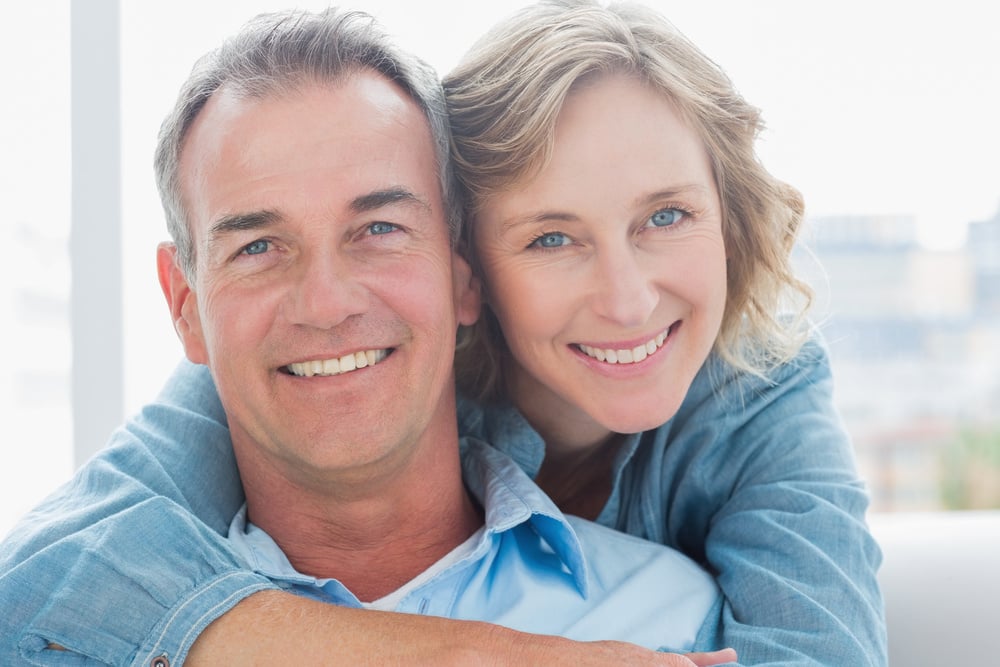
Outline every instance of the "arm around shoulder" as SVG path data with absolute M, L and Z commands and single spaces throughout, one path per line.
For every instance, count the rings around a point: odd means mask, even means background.
M 876 576 L 882 555 L 864 520 L 869 500 L 864 483 L 858 476 L 850 438 L 833 403 L 833 379 L 825 346 L 814 338 L 795 359 L 775 370 L 772 383 L 753 381 L 723 388 L 717 398 L 728 406 L 740 401 L 743 410 L 730 410 L 728 428 L 712 447 L 724 449 L 725 457 L 708 457 L 725 464 L 710 475 L 727 493 L 706 524 L 705 555 L 726 597 L 723 621 L 725 645 L 733 646 L 747 663 L 777 661 L 816 665 L 885 665 L 887 647 L 883 603 Z
M 250 596 L 208 627 L 192 648 L 185 664 L 194 667 L 224 664 L 313 664 L 354 666 L 360 664 L 423 666 L 481 666 L 550 665 L 554 667 L 617 667 L 623 664 L 654 667 L 682 667 L 721 664 L 732 654 L 684 656 L 658 653 L 627 643 L 608 641 L 578 642 L 559 637 L 524 633 L 488 623 L 339 607 L 272 590 Z

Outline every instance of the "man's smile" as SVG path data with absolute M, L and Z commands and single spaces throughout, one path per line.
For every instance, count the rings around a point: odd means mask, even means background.
M 362 368 L 375 365 L 383 360 L 391 353 L 391 349 L 379 349 L 365 350 L 335 358 L 292 363 L 282 368 L 285 372 L 299 377 L 330 376 L 347 373 Z

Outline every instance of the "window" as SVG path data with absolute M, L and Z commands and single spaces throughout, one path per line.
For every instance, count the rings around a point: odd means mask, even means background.
M 771 171 L 803 190 L 811 222 L 803 236 L 814 257 L 798 255 L 803 271 L 818 287 L 817 311 L 832 346 L 840 402 L 878 509 L 911 509 L 999 503 L 1000 329 L 1000 128 L 994 118 L 1000 103 L 997 75 L 1000 45 L 982 8 L 963 11 L 895 0 L 872 4 L 854 0 L 826 6 L 783 0 L 684 3 L 652 0 L 699 46 L 724 67 L 748 99 L 761 108 L 770 128 L 761 139 L 760 154 Z M 45 26 L 45 30 L 13 30 L 0 46 L 5 62 L 25 64 L 7 69 L 17 99 L 0 110 L 4 157 L 0 193 L 6 212 L 2 224 L 8 252 L 0 282 L 0 305 L 9 316 L 2 336 L 10 355 L 0 374 L 0 400 L 10 443 L 0 456 L 0 534 L 73 469 L 69 252 L 71 193 L 70 3 L 65 1 L 38 5 L 18 3 L 6 11 L 10 25 Z M 180 355 L 154 276 L 155 244 L 166 237 L 150 164 L 157 128 L 194 59 L 254 13 L 287 5 L 282 2 L 209 3 L 181 0 L 171 3 L 120 3 L 122 276 L 124 375 L 122 417 L 152 398 Z M 441 71 L 447 71 L 477 36 L 521 1 L 416 3 L 383 1 L 359 3 Z M 95 395 L 119 381 L 99 374 L 90 379 Z

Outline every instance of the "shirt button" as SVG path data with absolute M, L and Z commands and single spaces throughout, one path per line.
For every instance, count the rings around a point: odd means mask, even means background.
M 170 667 L 170 662 L 166 654 L 163 654 L 152 659 L 149 667 Z

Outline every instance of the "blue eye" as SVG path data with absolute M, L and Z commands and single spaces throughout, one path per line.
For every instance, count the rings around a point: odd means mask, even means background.
M 649 219 L 649 225 L 656 227 L 668 227 L 677 223 L 686 215 L 685 212 L 675 208 L 667 208 L 656 211 Z
M 376 222 L 369 225 L 368 231 L 373 235 L 381 235 L 388 234 L 398 229 L 398 227 L 392 223 L 382 222 Z
M 529 244 L 529 247 L 551 248 L 555 248 L 570 244 L 570 240 L 565 234 L 558 232 L 541 234 Z
M 247 255 L 258 255 L 267 252 L 270 246 L 270 242 L 266 240 L 260 239 L 252 242 L 243 248 L 242 252 Z

